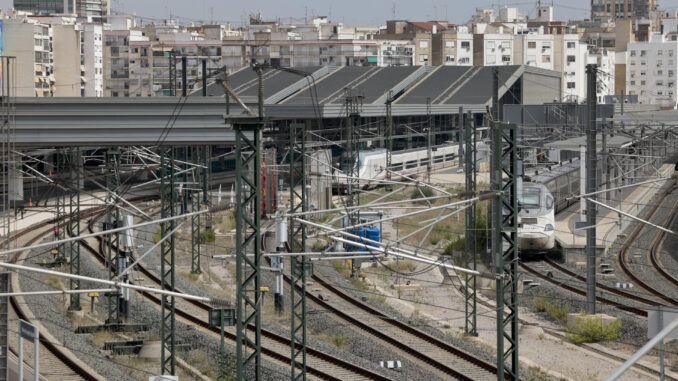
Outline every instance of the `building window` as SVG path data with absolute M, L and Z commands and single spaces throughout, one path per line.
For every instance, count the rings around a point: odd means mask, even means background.
M 576 61 L 576 56 L 572 55 L 568 55 L 567 57 L 567 61 L 568 65 L 570 63 L 575 63 Z
M 673 57 L 674 53 L 674 51 L 672 50 L 668 50 L 668 55 L 669 57 Z
M 647 55 L 647 51 L 645 50 L 641 50 L 640 52 L 640 56 L 643 57 Z
M 429 62 L 428 61 L 428 55 L 424 54 L 421 54 L 420 57 L 420 62 L 425 63 Z
M 574 49 L 576 47 L 576 43 L 574 42 L 567 42 L 567 48 L 570 49 Z
M 636 51 L 635 50 L 631 50 L 630 52 L 630 56 L 633 57 L 637 56 L 636 55 Z
M 646 85 L 646 81 L 645 80 L 641 80 L 641 86 L 645 86 Z
M 471 63 L 470 62 L 470 58 L 468 57 L 463 57 L 458 60 L 458 63 L 463 64 Z
M 662 76 L 663 75 L 663 71 L 661 70 L 660 69 L 657 73 L 658 76 Z
M 640 74 L 640 76 L 646 76 L 646 72 L 645 71 L 641 71 Z
M 446 41 L 446 47 L 449 48 L 454 48 L 455 46 L 455 42 L 453 41 Z
M 551 62 L 551 58 L 550 55 L 543 55 L 542 58 L 542 63 L 549 63 Z
M 576 87 L 576 83 L 574 82 L 567 82 L 567 88 L 570 89 L 575 89 Z
M 641 90 L 640 94 L 641 96 L 645 96 L 646 95 L 646 91 L 645 90 Z
M 661 67 L 659 66 L 663 65 L 663 61 L 662 60 L 658 60 L 657 63 L 657 67 Z
M 503 55 L 502 58 L 502 62 L 503 62 L 507 63 L 511 61 L 511 56 L 509 55 Z
M 420 48 L 428 48 L 429 45 L 427 40 L 421 40 L 419 43 Z
M 661 49 L 657 51 L 657 55 L 660 56 L 664 55 L 663 54 L 663 49 L 662 51 Z
M 455 57 L 453 56 L 448 56 L 450 55 L 446 56 L 446 62 L 455 62 Z
M 663 82 L 662 80 L 658 80 L 657 82 L 656 80 L 656 86 L 663 86 Z
M 633 86 L 635 86 L 636 83 L 633 79 L 631 82 L 630 80 L 630 85 Z
M 536 47 L 536 42 L 535 42 L 531 41 L 533 42 L 528 42 L 528 48 L 531 49 L 535 49 Z
M 669 70 L 668 73 L 668 77 L 670 77 L 670 78 L 674 76 L 674 72 L 673 70 Z
M 469 49 L 470 47 L 470 41 L 462 41 L 461 43 L 461 47 L 464 48 Z
M 636 65 L 636 61 L 635 60 L 631 60 L 630 63 L 631 66 L 635 66 Z

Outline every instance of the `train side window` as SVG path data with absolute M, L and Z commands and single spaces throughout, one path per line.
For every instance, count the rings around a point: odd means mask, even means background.
M 551 209 L 553 208 L 554 200 L 552 196 L 551 195 L 547 195 L 546 198 L 546 208 L 550 210 Z

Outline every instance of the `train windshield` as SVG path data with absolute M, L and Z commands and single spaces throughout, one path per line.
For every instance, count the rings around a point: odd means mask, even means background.
M 540 207 L 540 200 L 541 192 L 539 188 L 533 187 L 524 187 L 522 193 L 518 195 L 518 199 L 519 205 L 523 208 L 535 209 Z

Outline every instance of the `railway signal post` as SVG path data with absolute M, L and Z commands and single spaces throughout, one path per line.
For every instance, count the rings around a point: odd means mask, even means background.
M 499 276 L 496 282 L 497 318 L 497 376 L 499 380 L 503 380 L 507 374 L 510 379 L 519 380 L 519 365 L 518 348 L 519 340 L 518 299 L 518 249 L 517 234 L 518 220 L 517 179 L 518 167 L 516 137 L 516 124 L 495 123 L 492 125 L 493 130 L 492 139 L 493 149 L 492 190 L 501 192 L 501 196 L 493 199 L 492 206 L 492 250 L 495 263 L 495 273 Z M 504 314 L 507 309 L 509 314 Z

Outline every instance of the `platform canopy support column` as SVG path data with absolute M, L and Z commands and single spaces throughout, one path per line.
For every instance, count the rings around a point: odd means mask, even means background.
M 200 219 L 200 215 L 198 214 L 191 217 L 191 274 L 201 274 L 201 242 Z M 200 210 L 201 197 L 201 193 L 200 189 L 202 177 L 205 175 L 202 169 L 195 169 L 193 178 L 196 180 L 191 183 L 196 183 L 193 185 L 186 192 L 190 192 L 190 211 L 195 212 Z M 192 155 L 191 161 L 195 164 L 200 164 L 203 160 L 201 147 L 191 147 Z
M 497 378 L 502 381 L 506 377 L 515 380 L 519 380 L 519 369 L 518 346 L 519 342 L 518 297 L 518 257 L 517 234 L 518 219 L 517 180 L 518 167 L 515 124 L 496 123 L 492 125 L 493 131 L 492 138 L 494 162 L 492 177 L 492 189 L 501 192 L 501 196 L 493 199 L 492 209 L 493 227 L 492 231 L 493 253 L 495 264 L 495 273 L 500 277 L 497 281 L 496 293 L 497 307 Z

